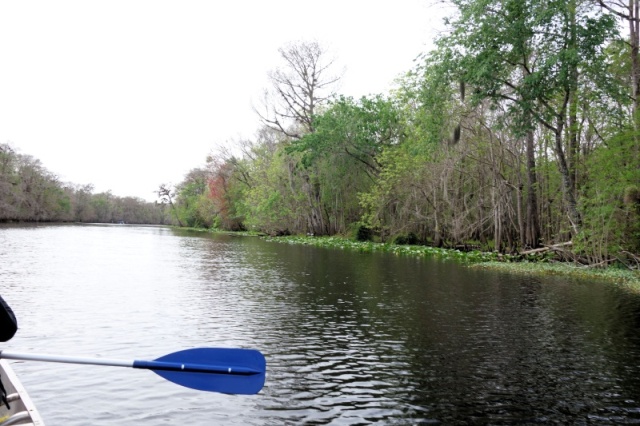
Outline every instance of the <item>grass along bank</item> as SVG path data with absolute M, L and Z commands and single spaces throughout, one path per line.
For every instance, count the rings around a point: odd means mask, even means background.
M 468 266 L 505 271 L 511 273 L 545 275 L 560 275 L 588 279 L 604 280 L 625 285 L 640 291 L 640 272 L 611 266 L 606 268 L 599 268 L 580 266 L 563 262 L 555 262 L 543 259 L 539 261 L 520 261 L 515 256 L 503 255 L 492 252 L 471 251 L 465 252 L 454 249 L 446 249 L 426 246 L 408 245 L 354 241 L 346 238 L 333 236 L 329 237 L 282 236 L 278 237 L 263 237 L 268 241 L 283 243 L 309 245 L 317 247 L 351 250 L 368 253 L 373 252 L 386 252 L 401 255 L 407 255 L 421 257 L 434 257 L 447 260 L 455 260 Z

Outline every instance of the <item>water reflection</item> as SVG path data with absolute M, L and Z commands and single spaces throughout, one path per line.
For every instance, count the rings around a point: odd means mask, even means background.
M 285 410 L 291 421 L 318 422 L 338 419 L 342 422 L 437 421 L 448 424 L 462 421 L 517 422 L 573 421 L 578 418 L 618 421 L 621 411 L 625 419 L 638 418 L 637 382 L 624 395 L 607 347 L 594 333 L 619 329 L 634 330 L 634 325 L 601 317 L 614 300 L 638 300 L 612 287 L 555 279 L 518 278 L 456 267 L 442 262 L 317 250 L 283 245 L 278 248 L 282 275 L 296 281 L 275 292 L 273 300 L 286 301 L 282 314 L 273 312 L 273 304 L 265 304 L 263 314 L 273 319 L 280 345 L 272 356 L 287 363 L 275 366 L 274 375 L 284 370 L 271 385 L 278 390 L 267 394 L 272 398 L 266 409 Z M 636 362 L 626 364 L 625 376 L 638 377 Z M 281 346 L 285 333 L 289 339 Z
M 555 278 L 518 277 L 461 267 L 447 262 L 268 243 L 260 239 L 171 230 L 161 228 L 69 226 L 63 227 L 0 227 L 0 275 L 6 295 L 21 314 L 21 331 L 11 348 L 120 357 L 161 354 L 187 347 L 207 345 L 260 348 L 268 359 L 267 386 L 258 396 L 244 398 L 196 392 L 158 381 L 157 377 L 66 366 L 60 368 L 26 363 L 15 366 L 50 424 L 114 424 L 114 418 L 137 424 L 326 424 L 613 423 L 640 421 L 640 339 L 637 332 L 640 315 L 640 298 L 614 286 Z M 69 406 L 84 405 L 87 418 L 77 419 L 58 399 L 63 392 Z

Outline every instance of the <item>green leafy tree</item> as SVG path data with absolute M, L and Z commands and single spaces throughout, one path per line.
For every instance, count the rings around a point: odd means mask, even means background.
M 315 118 L 315 131 L 293 141 L 285 150 L 287 154 L 299 156 L 301 173 L 306 178 L 304 185 L 309 188 L 306 192 L 311 195 L 309 202 L 314 204 L 321 215 L 322 228 L 310 226 L 309 230 L 317 234 L 327 234 L 344 233 L 351 224 L 360 220 L 362 210 L 358 202 L 358 194 L 368 190 L 375 181 L 380 171 L 379 156 L 385 147 L 400 143 L 402 135 L 402 128 L 398 111 L 392 102 L 380 96 L 370 98 L 364 97 L 357 101 L 343 97 L 331 103 L 324 112 Z
M 632 265 L 637 262 L 640 251 L 640 166 L 635 155 L 635 140 L 638 136 L 632 128 L 622 132 L 596 148 L 589 158 L 589 181 L 584 190 L 585 195 L 582 199 L 585 221 L 585 228 L 577 237 L 578 248 L 589 256 L 592 263 L 605 264 L 613 260 L 627 259 Z
M 456 94 L 457 86 L 447 65 L 450 60 L 450 53 L 440 49 L 423 57 L 423 62 L 399 80 L 399 87 L 392 93 L 403 135 L 400 142 L 387 145 L 376 159 L 380 166 L 380 172 L 369 190 L 360 194 L 360 202 L 363 209 L 363 220 L 365 224 L 380 233 L 383 239 L 401 235 L 416 234 L 422 242 L 430 239 L 437 245 L 441 245 L 444 225 L 440 201 L 441 186 L 440 177 L 443 166 L 441 151 L 446 150 L 454 142 L 455 128 L 460 123 L 462 114 Z
M 273 152 L 256 160 L 254 167 L 255 184 L 248 188 L 242 209 L 244 213 L 246 228 L 252 230 L 258 230 L 274 235 L 305 232 L 307 214 L 304 210 L 306 204 L 305 193 L 302 188 L 304 180 L 298 172 L 296 165 L 296 159 L 285 153 L 281 146 Z
M 181 223 L 190 227 L 203 227 L 208 228 L 213 226 L 217 211 L 209 194 L 209 172 L 204 168 L 195 168 L 188 172 L 184 179 L 176 188 L 176 202 L 175 200 L 176 211 Z
M 606 55 L 602 54 L 605 42 L 616 34 L 616 25 L 611 15 L 598 13 L 585 2 L 558 0 L 547 1 L 537 0 L 453 0 L 459 11 L 459 16 L 450 22 L 452 33 L 440 40 L 440 47 L 451 51 L 454 58 L 455 71 L 470 88 L 471 100 L 478 102 L 488 99 L 501 106 L 514 125 L 513 130 L 531 131 L 536 123 L 542 125 L 554 135 L 554 152 L 561 177 L 565 204 L 574 229 L 579 229 L 581 222 L 576 196 L 575 176 L 571 171 L 564 139 L 570 121 L 571 100 L 577 96 L 579 74 L 593 83 L 593 88 L 604 94 L 616 93 L 616 88 L 609 85 L 606 73 Z

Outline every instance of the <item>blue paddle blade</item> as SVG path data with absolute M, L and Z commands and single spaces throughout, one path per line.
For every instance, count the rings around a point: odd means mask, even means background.
M 258 350 L 231 348 L 194 348 L 180 351 L 165 355 L 153 361 L 134 361 L 134 368 L 141 368 L 150 369 L 162 377 L 177 384 L 193 389 L 230 394 L 256 394 L 264 387 L 266 368 L 266 361 L 263 355 Z

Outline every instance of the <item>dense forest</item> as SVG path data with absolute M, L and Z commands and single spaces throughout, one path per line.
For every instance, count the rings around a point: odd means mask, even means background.
M 40 161 L 29 155 L 22 154 L 8 144 L 0 144 L 0 222 L 20 221 L 41 222 L 133 223 L 138 224 L 163 224 L 172 223 L 168 209 L 161 203 L 151 203 L 139 198 L 114 196 L 110 192 L 94 193 L 93 185 L 80 185 L 61 182 L 58 177 L 43 166 Z
M 63 186 L 33 158 L 15 153 L 8 145 L 0 146 L 0 220 L 63 220 L 168 223 L 184 226 L 257 231 L 273 235 L 296 234 L 352 236 L 359 239 L 443 247 L 464 247 L 508 253 L 524 253 L 550 249 L 572 260 L 595 266 L 617 261 L 637 269 L 640 261 L 640 0 L 493 0 L 448 0 L 453 11 L 433 50 L 423 53 L 389 93 L 370 95 L 357 99 L 336 94 L 340 78 L 328 53 L 319 42 L 299 41 L 279 49 L 281 65 L 268 74 L 271 83 L 261 104 L 254 106 L 261 128 L 252 139 L 229 141 L 209 155 L 204 166 L 193 168 L 177 186 L 160 185 L 158 203 L 93 193 L 90 187 Z
M 627 2 L 596 0 L 450 0 L 456 11 L 446 22 L 446 30 L 436 41 L 436 48 L 420 57 L 415 67 L 399 78 L 394 91 L 354 99 L 333 93 L 340 76 L 333 73 L 332 59 L 318 42 L 297 42 L 280 49 L 282 65 L 269 74 L 272 85 L 256 112 L 263 126 L 252 140 L 234 141 L 240 151 L 220 149 L 209 156 L 205 166 L 192 170 L 179 185 L 165 193 L 181 225 L 253 230 L 274 234 L 350 235 L 363 239 L 452 247 L 463 246 L 503 252 L 525 252 L 551 246 L 585 264 L 604 264 L 617 260 L 637 267 L 640 250 L 640 115 L 639 0 Z

